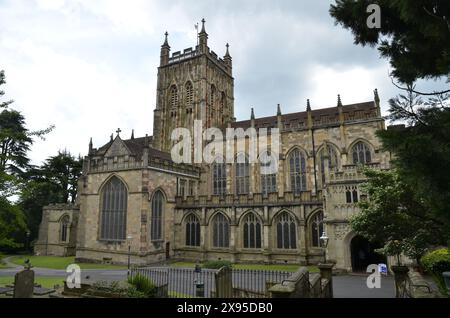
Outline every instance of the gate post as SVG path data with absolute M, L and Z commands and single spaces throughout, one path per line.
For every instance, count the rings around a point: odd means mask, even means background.
M 219 298 L 231 298 L 233 297 L 232 276 L 232 271 L 231 267 L 226 266 L 221 268 L 217 271 L 219 272 L 215 273 L 216 297 Z
M 396 298 L 403 298 L 408 297 L 407 288 L 407 283 L 409 268 L 406 266 L 400 266 L 396 265 L 398 266 L 391 266 L 391 268 L 394 274 L 396 293 Z

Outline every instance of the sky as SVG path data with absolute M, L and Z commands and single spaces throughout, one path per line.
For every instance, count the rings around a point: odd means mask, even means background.
M 152 135 L 156 92 L 157 68 L 165 31 L 169 31 L 169 43 L 173 52 L 196 46 L 196 32 L 194 25 L 205 18 L 209 47 L 220 56 L 224 56 L 226 43 L 230 44 L 235 82 L 235 115 L 238 120 L 249 119 L 252 106 L 257 117 L 276 115 L 276 104 L 280 103 L 283 113 L 304 111 L 309 97 L 313 109 L 335 106 L 340 93 L 344 105 L 373 100 L 373 90 L 378 87 L 383 111 L 386 115 L 388 99 L 399 93 L 388 76 L 390 70 L 388 60 L 380 59 L 376 49 L 354 45 L 351 32 L 334 23 L 328 12 L 331 1 L 289 0 L 276 1 L 250 0 L 182 0 L 178 1 L 118 0 L 0 0 L 0 69 L 5 70 L 7 83 L 2 88 L 6 93 L 5 99 L 15 99 L 12 107 L 24 113 L 29 130 L 36 130 L 55 125 L 55 129 L 47 136 L 45 141 L 36 140 L 29 155 L 35 165 L 67 148 L 74 155 L 86 155 L 91 136 L 95 147 L 99 147 L 109 141 L 109 136 L 120 128 L 122 138 L 129 138 L 133 128 L 136 136 Z M 437 84 L 429 81 L 417 83 L 417 89 L 427 90 Z

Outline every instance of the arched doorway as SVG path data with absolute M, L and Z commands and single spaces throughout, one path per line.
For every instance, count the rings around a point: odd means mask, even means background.
M 375 249 L 381 248 L 383 246 L 380 244 L 375 244 L 370 242 L 363 237 L 358 235 L 353 238 L 350 244 L 352 272 L 366 272 L 368 265 L 373 264 L 386 263 L 386 257 L 382 255 L 375 252 Z

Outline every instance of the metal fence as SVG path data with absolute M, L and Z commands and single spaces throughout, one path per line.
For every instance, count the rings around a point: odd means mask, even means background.
M 134 267 L 131 271 L 131 277 L 139 274 L 148 278 L 161 290 L 165 293 L 159 292 L 160 295 L 164 294 L 168 297 L 177 298 L 188 298 L 201 297 L 210 298 L 221 297 L 222 294 L 217 291 L 223 291 L 224 286 L 216 286 L 216 284 L 223 284 L 223 279 L 217 279 L 219 270 L 207 269 L 198 270 L 187 268 L 155 267 Z M 253 270 L 238 269 L 231 269 L 231 283 L 227 277 L 228 282 L 227 286 L 231 286 L 233 290 L 227 291 L 226 295 L 230 297 L 245 298 L 258 298 L 269 297 L 268 289 L 275 284 L 280 283 L 287 279 L 293 273 L 281 271 Z

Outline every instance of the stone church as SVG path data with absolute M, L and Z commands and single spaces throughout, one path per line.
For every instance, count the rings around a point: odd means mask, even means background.
M 313 109 L 308 99 L 302 111 L 284 114 L 280 105 L 274 107 L 274 116 L 256 118 L 252 108 L 250 119 L 239 121 L 234 117 L 234 84 L 232 60 L 227 43 L 225 56 L 220 57 L 208 47 L 204 19 L 197 46 L 171 53 L 167 32 L 161 50 L 157 84 L 157 96 L 152 136 L 123 138 L 119 128 L 106 144 L 95 148 L 91 140 L 78 185 L 77 205 L 56 204 L 45 207 L 35 252 L 40 255 L 75 255 L 78 262 L 98 262 L 127 263 L 129 253 L 133 264 L 148 264 L 173 259 L 190 261 L 227 260 L 234 262 L 316 264 L 325 260 L 335 262 L 337 268 L 350 271 L 363 270 L 367 264 L 380 261 L 371 244 L 351 231 L 348 223 L 349 217 L 358 212 L 357 202 L 368 199 L 360 189 L 365 179 L 360 168 L 389 169 L 390 154 L 382 150 L 375 131 L 386 128 L 380 113 L 380 100 L 375 89 L 373 100 L 344 106 L 339 95 L 336 103 L 327 108 Z M 261 174 L 261 164 L 246 161 L 230 163 L 219 160 L 213 163 L 176 163 L 171 156 L 173 128 L 184 127 L 192 131 L 194 120 L 201 120 L 203 128 L 279 128 L 280 148 L 277 173 Z M 329 239 L 327 247 L 320 238 L 324 233 Z

